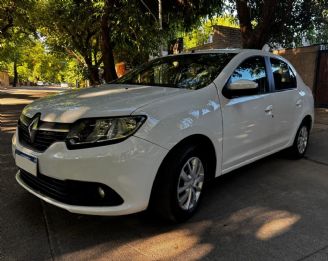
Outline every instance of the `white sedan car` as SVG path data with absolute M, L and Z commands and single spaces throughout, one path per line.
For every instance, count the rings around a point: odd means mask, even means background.
M 312 93 L 289 62 L 273 54 L 256 50 L 211 50 L 211 51 L 169 56 L 153 60 L 134 70 L 111 84 L 64 93 L 38 100 L 25 107 L 22 113 L 12 142 L 13 154 L 19 170 L 16 177 L 19 184 L 34 195 L 51 204 L 75 213 L 99 215 L 120 215 L 138 212 L 151 207 L 165 217 L 177 221 L 182 221 L 190 217 L 199 206 L 205 187 L 211 179 L 284 149 L 288 148 L 292 157 L 301 158 L 305 153 L 314 118 L 314 105 Z

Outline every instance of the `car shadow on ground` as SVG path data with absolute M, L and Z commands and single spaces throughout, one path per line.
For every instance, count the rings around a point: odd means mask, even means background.
M 282 159 L 280 153 L 255 163 L 217 179 L 209 187 L 198 212 L 194 217 L 185 223 L 176 225 L 169 224 L 153 216 L 144 213 L 120 217 L 97 217 L 72 214 L 49 205 L 43 203 L 44 210 L 52 251 L 56 258 L 71 259 L 77 256 L 83 259 L 94 259 L 108 257 L 115 259 L 125 257 L 157 259 L 161 258 L 184 259 L 188 258 L 195 259 L 201 258 L 230 260 L 236 257 L 255 257 L 259 260 L 288 260 L 300 258 L 327 244 L 328 237 L 327 228 L 320 225 L 326 224 L 327 209 L 321 207 L 326 204 L 328 185 L 314 180 L 308 178 L 307 173 L 311 171 L 315 174 L 322 175 L 321 171 L 313 164 L 304 160 L 293 162 L 289 160 Z M 23 202 L 29 196 L 24 194 L 21 198 Z M 312 236 L 316 238 L 316 242 L 309 240 Z

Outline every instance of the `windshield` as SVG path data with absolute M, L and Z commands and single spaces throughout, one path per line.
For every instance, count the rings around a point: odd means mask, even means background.
M 232 59 L 235 54 L 229 53 L 214 53 L 206 54 L 190 54 L 164 57 L 153 60 L 130 72 L 113 83 L 158 86 L 191 89 L 193 90 L 203 88 L 212 82 L 218 75 L 227 63 Z

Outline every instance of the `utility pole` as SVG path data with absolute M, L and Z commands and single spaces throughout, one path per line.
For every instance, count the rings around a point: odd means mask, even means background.
M 140 0 L 142 4 L 146 7 L 149 12 L 153 17 L 156 23 L 158 23 L 159 28 L 160 32 L 161 33 L 162 33 L 163 25 L 162 26 L 163 21 L 162 12 L 162 0 L 158 0 L 158 22 L 156 16 L 154 14 L 148 6 L 144 1 L 145 0 Z M 162 43 L 160 43 L 159 50 L 159 56 L 162 56 L 163 48 Z
M 158 0 L 158 5 L 159 17 L 158 15 L 159 23 L 159 28 L 160 30 L 164 29 L 162 27 L 162 1 L 160 0 Z
M 163 26 L 162 25 L 162 0 L 158 0 L 158 11 L 159 13 L 158 18 L 160 33 L 162 33 Z M 160 52 L 159 56 L 161 57 L 163 52 L 163 47 L 161 42 L 160 45 L 159 52 Z

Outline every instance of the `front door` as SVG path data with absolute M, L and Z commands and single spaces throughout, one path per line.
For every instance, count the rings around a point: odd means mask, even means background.
M 227 98 L 227 102 L 222 105 L 223 122 L 223 163 L 222 168 L 224 173 L 236 168 L 257 158 L 272 151 L 275 142 L 270 139 L 273 132 L 273 102 L 271 94 L 269 91 L 269 86 L 264 57 L 256 56 L 247 59 L 238 66 L 233 73 L 228 81 L 227 85 L 237 80 L 250 80 L 258 83 L 258 88 L 254 90 L 237 92 L 227 91 L 227 86 L 223 90 L 223 95 Z

